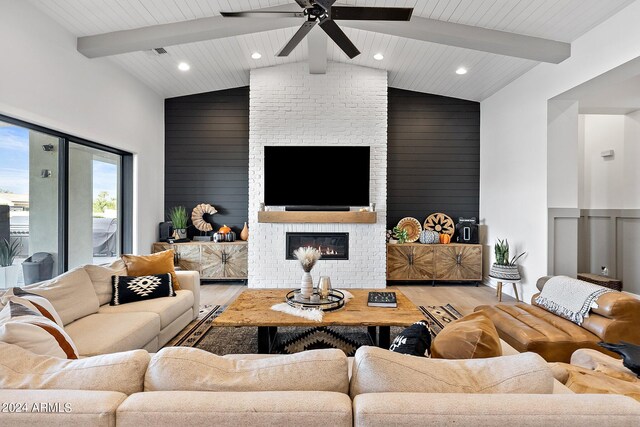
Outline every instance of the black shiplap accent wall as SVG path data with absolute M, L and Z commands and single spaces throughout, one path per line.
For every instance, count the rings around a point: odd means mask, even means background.
M 422 223 L 429 214 L 436 212 L 446 213 L 456 221 L 458 217 L 479 217 L 480 129 L 480 104 L 476 102 L 397 89 L 389 87 L 388 98 L 388 198 L 387 227 L 392 228 L 401 219 L 408 216 L 415 217 Z
M 213 218 L 215 225 L 214 229 L 224 224 L 231 226 L 236 232 L 240 231 L 248 215 L 249 113 L 249 87 L 241 87 L 232 89 L 166 99 L 165 104 L 165 208 L 167 212 L 173 206 L 184 205 L 189 211 L 199 203 L 209 203 L 219 211 Z M 195 229 L 191 226 L 189 235 L 193 235 Z

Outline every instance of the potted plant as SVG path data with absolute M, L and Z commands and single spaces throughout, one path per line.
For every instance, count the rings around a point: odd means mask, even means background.
M 396 227 L 393 228 L 393 235 L 399 244 L 407 243 L 406 242 L 406 241 L 408 237 L 408 231 L 404 229 L 400 228 L 396 226 Z
M 0 243 L 0 288 L 8 288 L 17 286 L 18 275 L 19 269 L 19 265 L 13 265 L 15 257 L 19 254 L 20 244 L 17 240 L 12 243 L 4 239 Z
M 510 260 L 509 257 L 509 244 L 506 238 L 503 240 L 499 239 L 498 240 L 494 247 L 495 257 L 496 255 L 496 262 L 490 267 L 490 276 L 497 279 L 510 280 L 519 280 L 521 279 L 518 268 L 516 263 L 526 252 L 520 254 L 515 256 Z
M 179 239 L 186 239 L 187 235 L 187 225 L 188 217 L 186 208 L 183 206 L 177 206 L 172 208 L 169 212 L 169 217 L 172 223 L 174 230 L 174 238 Z

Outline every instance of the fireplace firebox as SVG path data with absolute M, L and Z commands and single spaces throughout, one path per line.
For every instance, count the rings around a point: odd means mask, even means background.
M 286 232 L 286 260 L 295 260 L 293 252 L 300 247 L 313 247 L 320 250 L 322 256 L 320 260 L 349 260 L 349 233 L 301 232 Z

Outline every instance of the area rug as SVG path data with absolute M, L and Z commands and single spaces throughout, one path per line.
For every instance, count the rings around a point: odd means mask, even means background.
M 218 355 L 233 354 L 257 354 L 258 348 L 257 327 L 212 327 L 213 320 L 223 312 L 225 307 L 217 306 L 212 306 L 201 310 L 201 315 L 178 336 L 166 346 L 180 346 L 195 347 Z M 282 327 L 278 328 L 277 340 L 271 351 L 272 354 L 291 354 L 306 350 L 325 348 L 339 348 L 349 356 L 353 356 L 360 346 L 373 344 L 367 332 L 367 327 L 333 327 Z M 444 328 L 450 322 L 463 316 L 452 306 L 448 304 L 444 306 L 422 306 L 418 307 L 427 320 L 434 336 Z M 399 327 L 392 327 L 390 331 L 391 342 L 405 328 Z

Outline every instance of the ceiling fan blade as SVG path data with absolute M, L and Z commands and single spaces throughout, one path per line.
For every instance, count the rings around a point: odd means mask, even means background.
M 306 21 L 299 29 L 294 35 L 287 43 L 275 56 L 284 57 L 288 56 L 310 31 L 316 25 L 317 21 Z
M 241 11 L 239 12 L 220 12 L 221 15 L 226 18 L 231 17 L 258 18 L 297 18 L 305 16 L 303 11 L 298 12 L 296 11 Z
M 391 21 L 409 21 L 413 12 L 413 8 L 387 7 L 362 7 L 340 6 L 333 6 L 331 9 L 331 19 L 336 20 L 368 20 Z
M 324 9 L 328 11 L 336 1 L 337 0 L 315 0 L 315 3 L 319 5 Z
M 320 26 L 327 34 L 345 53 L 350 59 L 352 59 L 361 53 L 334 21 L 330 19 L 325 19 L 320 22 Z
M 305 8 L 312 7 L 311 1 L 309 0 L 295 0 L 296 2 L 300 7 Z

